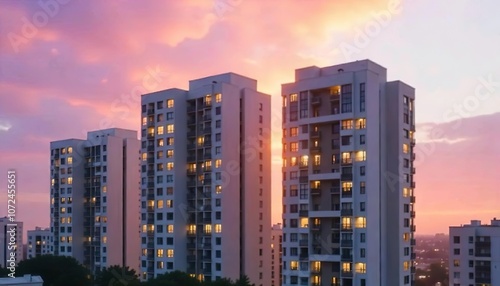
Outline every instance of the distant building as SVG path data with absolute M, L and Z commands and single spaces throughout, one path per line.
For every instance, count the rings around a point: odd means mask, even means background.
M 0 218 L 0 267 L 9 267 L 12 259 L 11 260 L 12 247 L 16 248 L 15 249 L 15 264 L 17 265 L 23 258 L 23 222 L 15 221 L 17 222 L 11 222 L 8 217 L 3 217 L 5 218 Z M 15 240 L 15 246 L 13 244 Z
M 51 239 L 52 235 L 50 229 L 51 228 L 46 228 L 36 227 L 35 230 L 27 230 L 27 260 L 41 255 L 52 254 L 53 252 L 53 247 L 51 244 Z
M 283 159 L 283 285 L 332 285 L 411 285 L 414 277 L 415 215 L 414 177 L 415 115 L 415 89 L 400 81 L 387 81 L 387 69 L 367 59 L 322 68 L 314 66 L 296 69 L 294 82 L 282 84 Z
M 450 234 L 449 238 L 450 242 L 449 277 L 450 285 L 456 286 L 461 285 L 500 285 L 500 220 L 495 219 L 491 220 L 491 225 L 481 225 L 481 221 L 477 220 L 472 220 L 470 224 L 459 226 L 452 226 L 449 228 Z
M 72 139 L 50 142 L 51 206 L 51 227 L 53 251 L 54 255 L 71 256 L 95 273 L 104 268 L 114 265 L 124 265 L 139 271 L 140 243 L 139 230 L 140 162 L 140 144 L 136 131 L 113 128 L 89 132 L 86 140 Z
M 232 72 L 189 81 L 189 91 L 174 88 L 143 95 L 141 116 L 142 158 L 142 195 L 141 199 L 142 239 L 141 275 L 143 280 L 176 270 L 184 271 L 202 280 L 211 281 L 224 277 L 236 280 L 242 275 L 247 275 L 253 284 L 270 286 L 271 190 L 270 96 L 258 91 L 256 80 Z
M 282 229 L 281 222 L 272 226 L 271 235 L 272 235 L 271 242 L 271 286 L 282 286 Z
M 13 278 L 9 277 L 5 278 L 0 278 L 0 285 L 15 286 L 43 286 L 43 279 L 39 276 L 25 275 L 22 277 L 17 277 Z

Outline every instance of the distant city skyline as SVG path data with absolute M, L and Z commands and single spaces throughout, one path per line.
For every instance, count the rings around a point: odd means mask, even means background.
M 315 65 L 324 66 L 368 58 L 385 66 L 389 70 L 388 80 L 399 78 L 415 87 L 418 95 L 417 106 L 416 188 L 417 234 L 447 233 L 449 226 L 475 219 L 487 221 L 493 217 L 500 217 L 500 201 L 498 168 L 500 135 L 496 132 L 500 118 L 500 58 L 495 55 L 500 47 L 497 35 L 500 23 L 496 16 L 497 2 L 444 1 L 440 2 L 365 1 L 361 2 L 342 1 L 290 2 L 282 5 L 267 1 L 208 0 L 195 3 L 143 1 L 104 2 L 100 1 L 20 1 L 4 0 L 0 12 L 0 151 L 2 155 L 0 170 L 17 169 L 19 179 L 18 190 L 17 219 L 24 222 L 24 229 L 49 226 L 50 210 L 49 142 L 63 138 L 82 138 L 89 131 L 113 127 L 140 130 L 140 95 L 173 87 L 185 88 L 188 80 L 226 72 L 234 72 L 257 79 L 260 91 L 272 95 L 273 160 L 272 165 L 273 209 L 272 222 L 281 222 L 281 83 L 292 82 L 294 69 Z M 0 208 L 0 217 L 6 216 L 6 208 Z M 6 195 L 1 195 L 0 204 L 6 204 Z

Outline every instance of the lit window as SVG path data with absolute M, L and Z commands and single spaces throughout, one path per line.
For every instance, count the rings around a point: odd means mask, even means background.
M 409 241 L 410 239 L 410 234 L 408 233 L 404 233 L 403 236 L 403 240 L 405 241 Z
M 72 154 L 73 148 L 72 147 L 68 147 L 67 150 L 68 154 Z
M 102 192 L 105 193 L 107 192 L 107 186 L 103 186 L 102 188 Z
M 215 162 L 215 168 L 220 168 L 222 164 L 222 160 L 221 159 L 217 159 Z
M 215 101 L 218 103 L 222 101 L 222 94 L 219 93 L 215 95 Z
M 157 249 L 157 257 L 164 257 L 164 250 L 162 249 Z
M 164 127 L 162 126 L 158 126 L 157 129 L 157 134 L 159 135 L 163 135 L 164 133 Z
M 173 133 L 174 131 L 174 126 L 173 124 L 169 124 L 168 126 L 167 124 L 167 133 Z
M 409 154 L 409 145 L 407 144 L 403 144 L 403 153 L 407 154 L 408 152 Z
M 356 263 L 355 266 L 355 271 L 358 273 L 366 273 L 366 263 Z
M 164 207 L 164 203 L 163 200 L 157 200 L 157 209 L 162 209 Z M 154 201 L 150 201 L 151 203 L 151 205 L 149 206 L 154 207 Z
M 321 156 L 319 155 L 315 155 L 313 158 L 313 165 L 316 166 L 320 166 L 321 162 Z
M 72 158 L 73 157 L 67 157 L 67 164 L 72 164 L 73 163 Z
M 173 170 L 174 166 L 174 163 L 173 162 L 169 162 L 165 165 L 167 166 L 167 170 Z M 172 151 L 171 149 L 170 151 Z
M 404 261 L 403 263 L 403 267 L 404 271 L 408 271 L 410 267 L 410 261 Z
M 147 153 L 142 153 L 142 161 L 146 161 L 147 159 Z
M 68 177 L 67 179 L 67 183 L 70 184 L 72 184 L 72 177 Z
M 290 145 L 290 151 L 293 152 L 297 152 L 298 150 L 298 142 L 291 142 Z
M 105 236 L 102 237 L 102 242 L 105 243 L 107 243 L 107 237 Z
M 296 166 L 298 162 L 297 159 L 297 157 L 291 157 L 290 162 L 290 166 Z
M 195 233 L 196 235 L 196 225 L 192 224 L 190 225 L 188 225 L 188 234 L 194 235 Z
M 166 157 L 168 158 L 172 158 L 174 155 L 174 150 L 170 149 L 171 150 L 167 150 Z
M 291 127 L 290 130 L 290 135 L 291 137 L 298 136 L 298 127 Z
M 167 233 L 173 233 L 174 231 L 174 225 L 167 225 Z
M 215 233 L 221 233 L 222 229 L 222 225 L 220 224 L 215 224 Z
M 174 257 L 174 250 L 172 249 L 167 249 L 167 257 L 172 258 Z
M 361 118 L 356 120 L 356 128 L 359 129 L 365 129 L 366 127 L 366 120 L 365 118 Z
M 298 261 L 290 261 L 290 270 L 298 270 Z
M 344 230 L 348 229 L 352 229 L 351 220 L 351 218 L 349 217 L 342 217 L 342 229 Z
M 300 165 L 301 167 L 305 167 L 308 166 L 308 156 L 306 155 L 304 155 L 300 157 Z
M 356 152 L 355 156 L 355 160 L 358 162 L 362 161 L 366 161 L 366 151 L 360 151 Z
M 355 219 L 355 227 L 358 228 L 366 228 L 366 218 L 364 217 L 358 217 L 356 218 Z
M 208 234 L 212 233 L 212 225 L 208 224 L 207 223 L 204 227 L 204 233 Z
M 353 129 L 353 121 L 351 120 L 343 120 L 342 123 L 342 130 Z
M 166 200 L 166 208 L 173 208 L 173 200 Z
M 142 117 L 142 125 L 147 125 L 147 117 Z
M 303 228 L 307 228 L 308 226 L 308 218 L 302 217 L 304 218 L 300 218 L 300 227 Z
M 220 185 L 216 185 L 215 189 L 215 193 L 218 194 L 220 194 L 222 190 L 222 186 Z
M 344 262 L 343 264 L 342 262 L 342 271 L 345 272 L 351 272 L 352 270 L 351 265 L 352 264 L 348 262 Z
M 407 188 L 403 188 L 403 197 L 407 197 L 411 196 L 411 189 Z
M 290 94 L 290 102 L 296 102 L 298 99 L 298 97 L 296 93 L 292 94 Z
M 167 108 L 173 108 L 174 106 L 174 100 L 172 99 L 168 99 L 167 102 Z
M 61 154 L 66 154 L 66 148 L 62 148 L 61 150 Z

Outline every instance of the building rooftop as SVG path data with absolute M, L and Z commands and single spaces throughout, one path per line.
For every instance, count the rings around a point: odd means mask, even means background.
M 43 285 L 43 279 L 39 276 L 34 276 L 27 274 L 22 277 L 18 277 L 12 278 L 9 277 L 5 278 L 0 278 L 0 285 Z

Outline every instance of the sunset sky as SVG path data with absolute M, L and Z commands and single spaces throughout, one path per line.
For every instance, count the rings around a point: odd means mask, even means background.
M 387 68 L 389 80 L 401 80 L 416 88 L 417 152 L 416 168 L 417 234 L 448 233 L 448 225 L 460 225 L 476 218 L 487 222 L 494 217 L 500 217 L 500 33 L 499 2 L 495 0 L 473 1 L 456 0 L 440 1 L 422 0 L 418 1 L 276 0 L 216 0 L 128 1 L 46 0 L 34 1 L 0 0 L 0 173 L 0 216 L 6 215 L 6 177 L 8 167 L 18 171 L 18 219 L 25 222 L 25 229 L 49 225 L 49 142 L 69 138 L 85 138 L 88 131 L 111 127 L 140 130 L 140 94 L 173 87 L 186 88 L 189 80 L 225 72 L 235 72 L 258 80 L 259 90 L 272 95 L 273 109 L 273 222 L 281 222 L 281 113 L 280 84 L 293 81 L 294 69 L 312 65 L 325 66 L 368 58 Z

